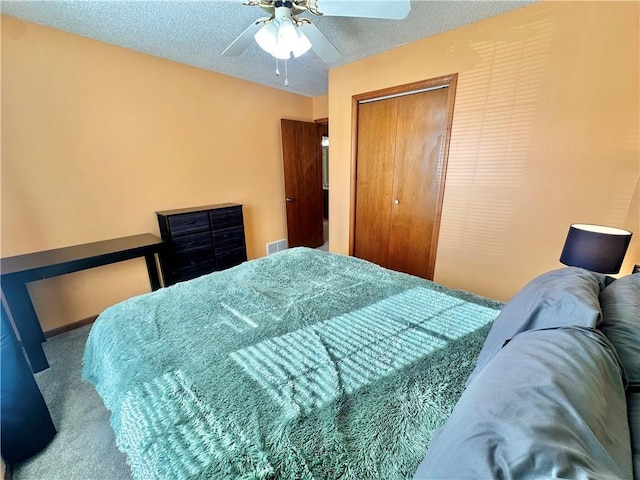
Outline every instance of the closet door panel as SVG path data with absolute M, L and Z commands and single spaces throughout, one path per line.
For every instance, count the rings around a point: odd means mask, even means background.
M 448 87 L 405 96 L 398 98 L 398 108 L 395 153 L 395 169 L 391 218 L 391 232 L 389 240 L 389 268 L 432 279 L 434 267 L 430 250 L 438 247 L 432 244 L 432 236 L 436 224 L 438 211 L 438 194 L 440 186 L 439 165 L 447 124 Z
M 395 135 L 398 100 L 394 99 L 361 104 L 358 113 L 358 138 L 357 159 L 354 256 L 368 260 L 383 266 L 388 266 L 388 251 L 391 214 L 391 199 L 392 193 L 395 150 Z

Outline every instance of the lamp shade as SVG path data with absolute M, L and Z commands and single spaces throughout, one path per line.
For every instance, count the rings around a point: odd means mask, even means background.
M 299 57 L 308 51 L 312 46 L 311 42 L 307 37 L 302 31 L 303 30 L 298 29 L 297 32 L 298 36 L 298 40 L 296 44 L 292 50 L 295 57 Z
M 277 39 L 278 28 L 274 21 L 270 22 L 266 22 L 264 26 L 254 35 L 255 40 L 262 49 L 268 53 L 271 53 L 276 45 Z
M 616 228 L 597 225 L 583 224 L 571 224 L 560 259 L 564 265 L 580 267 L 592 271 L 607 274 L 614 274 L 619 272 L 633 233 L 628 231 Z

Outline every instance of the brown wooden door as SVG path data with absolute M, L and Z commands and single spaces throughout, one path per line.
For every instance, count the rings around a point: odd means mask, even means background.
M 432 279 L 434 269 L 450 126 L 452 115 L 453 98 L 449 87 L 445 87 L 358 104 L 357 128 L 355 218 L 353 254 L 392 269 Z
M 389 266 L 389 248 L 391 213 L 391 205 L 390 200 L 393 194 L 393 176 L 395 153 L 395 124 L 397 116 L 397 98 L 386 101 L 373 102 L 360 105 L 358 121 L 357 167 L 356 210 L 356 226 L 354 256 L 368 260 L 385 267 Z
M 285 195 L 287 220 L 288 240 L 289 247 L 302 246 L 317 248 L 323 244 L 323 207 L 322 172 L 321 126 L 315 123 L 281 119 L 281 129 Z
M 396 127 L 396 148 L 393 193 L 391 207 L 392 213 L 390 230 L 389 253 L 389 266 L 397 270 L 428 278 L 433 278 L 433 268 L 431 250 L 438 245 L 432 245 L 432 235 L 439 212 L 437 205 L 440 185 L 439 181 L 438 168 L 446 127 L 447 98 L 448 94 L 447 89 L 439 89 L 397 98 L 398 104 L 398 113 Z

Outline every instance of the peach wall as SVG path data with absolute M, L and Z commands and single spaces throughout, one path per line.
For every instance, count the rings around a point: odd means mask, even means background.
M 622 273 L 630 273 L 633 263 L 640 263 L 639 14 L 639 2 L 552 2 L 536 4 L 417 42 L 329 71 L 329 100 L 331 149 L 330 250 L 347 254 L 351 222 L 349 206 L 353 195 L 352 95 L 458 72 L 459 76 L 435 276 L 435 281 L 506 301 L 536 274 L 562 266 L 558 260 L 570 222 L 597 223 L 630 229 L 635 233 Z
M 225 202 L 243 203 L 249 258 L 264 256 L 266 243 L 287 237 L 281 162 L 280 117 L 313 121 L 313 99 L 194 68 L 3 16 L 2 21 L 2 78 L 1 255 L 6 256 L 147 232 L 159 234 L 155 211 Z M 143 260 L 132 261 L 29 284 L 35 306 L 45 330 L 97 314 L 108 305 L 150 289 Z
M 318 120 L 327 118 L 329 117 L 328 110 L 328 95 L 318 96 L 313 98 L 313 117 Z

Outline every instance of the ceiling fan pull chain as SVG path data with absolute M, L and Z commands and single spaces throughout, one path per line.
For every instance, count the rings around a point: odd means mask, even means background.
M 288 61 L 286 60 L 284 60 L 285 66 L 285 80 L 284 84 L 287 88 L 289 86 L 288 75 Z
M 276 58 L 276 70 L 275 72 L 276 76 L 279 76 L 280 74 L 278 63 L 278 58 Z

